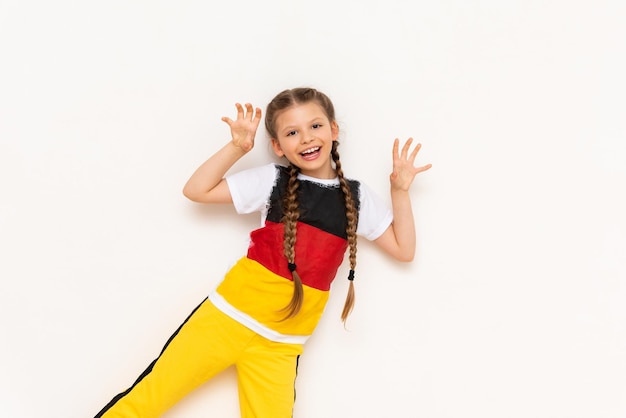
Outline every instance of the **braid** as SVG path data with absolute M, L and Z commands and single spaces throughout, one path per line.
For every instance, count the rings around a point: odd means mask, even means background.
M 336 172 L 340 182 L 340 186 L 344 196 L 346 212 L 347 224 L 346 232 L 349 245 L 349 263 L 350 261 L 349 286 L 348 293 L 341 316 L 342 321 L 345 323 L 354 306 L 355 296 L 353 280 L 354 278 L 354 272 L 356 265 L 357 241 L 357 235 L 356 235 L 358 215 L 351 191 L 346 180 L 341 166 L 339 154 L 337 150 L 338 142 L 334 141 L 332 149 L 332 157 L 335 164 Z
M 288 312 L 284 320 L 295 316 L 301 308 L 303 301 L 303 289 L 301 280 L 296 271 L 295 258 L 296 226 L 300 215 L 299 210 L 298 197 L 297 193 L 299 186 L 298 174 L 300 169 L 292 164 L 289 165 L 289 178 L 286 192 L 283 203 L 284 209 L 283 221 L 284 227 L 284 239 L 283 248 L 284 254 L 287 259 L 290 271 L 291 271 L 294 284 L 294 290 L 292 298 L 287 306 L 283 310 Z

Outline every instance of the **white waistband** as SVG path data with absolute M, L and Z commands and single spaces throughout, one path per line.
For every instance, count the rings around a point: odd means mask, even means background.
M 209 300 L 221 311 L 236 321 L 247 327 L 258 334 L 272 341 L 283 343 L 300 344 L 304 344 L 310 336 L 308 335 L 295 335 L 283 334 L 269 328 L 248 315 L 238 310 L 230 304 L 220 295 L 214 290 L 209 296 Z

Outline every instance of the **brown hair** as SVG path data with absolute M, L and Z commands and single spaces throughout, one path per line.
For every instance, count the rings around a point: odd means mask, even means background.
M 284 227 L 284 240 L 283 249 L 294 283 L 294 292 L 291 300 L 284 310 L 288 312 L 284 320 L 293 317 L 300 311 L 303 301 L 303 293 L 302 282 L 296 270 L 295 257 L 296 227 L 299 216 L 298 192 L 299 184 L 298 175 L 300 169 L 289 162 L 289 179 L 283 203 L 284 212 L 282 220 Z M 344 198 L 347 223 L 346 232 L 349 248 L 349 254 L 350 270 L 348 278 L 350 282 L 347 296 L 341 317 L 344 323 L 353 309 L 355 297 L 353 280 L 356 263 L 357 243 L 357 237 L 356 233 L 358 216 L 356 206 L 348 183 L 344 176 L 337 148 L 339 142 L 333 141 L 331 154 Z M 269 103 L 266 110 L 265 123 L 266 130 L 270 138 L 277 139 L 276 126 L 276 119 L 281 112 L 295 105 L 315 102 L 323 109 L 330 122 L 336 122 L 334 107 L 330 99 L 323 93 L 311 88 L 295 88 L 282 91 Z

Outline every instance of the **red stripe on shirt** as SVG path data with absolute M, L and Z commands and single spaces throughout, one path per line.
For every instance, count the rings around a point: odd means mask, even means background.
M 298 221 L 296 230 L 295 261 L 297 271 L 304 285 L 321 290 L 328 291 L 332 282 L 341 263 L 348 245 L 347 240 L 336 236 L 304 223 Z M 265 226 L 250 233 L 251 240 L 247 257 L 258 262 L 276 274 L 291 280 L 292 276 L 288 268 L 288 263 L 283 251 L 284 224 L 267 221 Z

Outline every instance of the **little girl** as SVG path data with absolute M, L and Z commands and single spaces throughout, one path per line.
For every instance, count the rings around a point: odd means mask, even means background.
M 332 103 L 325 94 L 310 88 L 297 88 L 279 93 L 267 106 L 265 125 L 275 154 L 286 159 L 287 166 L 270 164 L 224 177 L 233 164 L 253 148 L 256 131 L 261 118 L 261 109 L 237 104 L 237 119 L 222 118 L 230 127 L 232 139 L 197 169 L 185 185 L 183 192 L 192 201 L 206 203 L 232 203 L 238 213 L 261 212 L 265 225 L 251 233 L 248 251 L 230 270 L 218 286 L 191 314 L 169 340 L 158 357 L 128 390 L 116 396 L 96 417 L 157 417 L 195 388 L 233 364 L 237 370 L 241 416 L 245 418 L 286 418 L 292 415 L 297 364 L 305 342 L 315 329 L 328 299 L 328 292 L 345 252 L 349 248 L 349 290 L 342 315 L 345 322 L 354 304 L 354 280 L 357 234 L 373 241 L 386 252 L 400 261 L 412 261 L 415 250 L 415 231 L 409 188 L 417 174 L 430 168 L 431 164 L 420 167 L 413 166 L 420 144 L 410 152 L 411 138 L 399 151 L 399 140 L 395 140 L 393 148 L 393 170 L 390 176 L 392 209 L 388 209 L 364 184 L 344 177 L 337 149 L 339 131 Z

